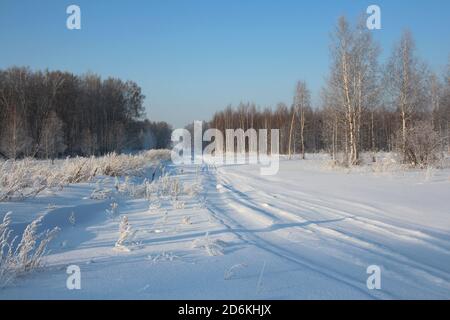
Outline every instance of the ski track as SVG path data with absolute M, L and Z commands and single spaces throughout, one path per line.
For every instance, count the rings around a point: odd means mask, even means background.
M 372 218 L 354 215 L 340 209 L 336 208 L 336 204 L 344 205 L 350 209 L 357 208 L 359 212 L 372 215 L 380 212 L 376 208 L 357 202 L 350 202 L 338 199 L 331 199 L 324 201 L 306 193 L 296 190 L 284 188 L 288 195 L 271 194 L 262 187 L 271 188 L 270 184 L 261 182 L 259 177 L 255 179 L 250 175 L 242 175 L 218 168 L 208 173 L 211 187 L 219 184 L 227 195 L 226 201 L 222 199 L 222 206 L 226 206 L 244 216 L 244 221 L 252 220 L 269 227 L 275 225 L 289 225 L 300 232 L 308 231 L 318 237 L 321 243 L 326 243 L 337 250 L 344 245 L 376 256 L 378 261 L 384 261 L 390 267 L 386 272 L 388 276 L 413 284 L 419 280 L 425 284 L 433 284 L 442 288 L 444 292 L 450 290 L 450 277 L 448 268 L 440 268 L 421 261 L 415 260 L 413 255 L 401 252 L 394 247 L 369 237 L 374 234 L 420 244 L 441 254 L 449 256 L 450 252 L 450 242 L 442 238 L 432 236 L 424 232 L 386 223 Z M 256 236 L 254 232 L 250 238 L 247 231 L 241 238 L 247 238 L 248 242 L 281 257 L 352 287 L 357 290 L 361 288 L 360 279 L 355 279 L 333 268 L 331 264 L 318 265 L 316 261 L 311 261 L 300 253 L 280 245 L 284 241 L 277 241 L 272 234 L 264 236 Z M 246 230 L 248 227 L 228 216 L 224 218 L 219 205 L 213 204 L 208 207 L 215 217 L 222 216 L 219 221 L 233 231 L 233 227 Z M 341 252 L 342 257 L 358 262 L 358 256 L 353 256 L 346 252 Z M 383 292 L 382 298 L 396 298 L 396 293 Z M 287 239 L 281 228 L 275 231 L 277 237 Z M 362 290 L 364 294 L 374 297 L 366 291 Z M 251 183 L 258 184 L 258 191 Z M 338 221 L 342 225 L 333 225 Z M 229 225 L 223 221 L 231 221 Z M 412 287 L 420 288 L 420 284 Z M 315 216 L 315 221 L 309 220 Z

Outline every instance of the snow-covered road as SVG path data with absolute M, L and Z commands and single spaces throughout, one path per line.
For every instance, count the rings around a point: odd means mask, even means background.
M 12 286 L 0 290 L 0 298 L 78 298 L 197 299 L 345 299 L 450 298 L 450 186 L 449 171 L 439 171 L 431 176 L 418 172 L 380 174 L 324 170 L 315 160 L 305 161 L 281 161 L 280 172 L 274 176 L 261 176 L 257 165 L 216 167 L 212 165 L 172 168 L 170 172 L 187 187 L 194 187 L 200 191 L 179 195 L 176 206 L 171 199 L 149 200 L 132 198 L 119 194 L 112 195 L 122 214 L 126 214 L 137 233 L 136 243 L 130 252 L 121 252 L 113 249 L 118 236 L 118 219 L 108 219 L 104 212 L 112 199 L 97 200 L 88 198 L 94 185 L 88 184 L 72 187 L 57 195 L 46 195 L 21 203 L 0 203 L 0 213 L 9 210 L 23 213 L 34 209 L 47 217 L 43 222 L 49 226 L 59 225 L 62 229 L 48 259 L 47 270 L 21 278 Z M 82 290 L 66 289 L 66 267 L 70 264 L 80 265 Z M 366 268 L 374 264 L 381 268 L 381 290 L 368 290 Z M 74 226 L 67 223 L 68 216 L 74 210 L 80 221 Z M 105 179 L 104 186 L 114 185 L 113 179 Z M 55 205 L 50 209 L 46 206 L 50 201 Z
M 256 167 L 245 166 L 221 168 L 209 178 L 211 184 L 217 184 L 219 194 L 211 209 L 226 225 L 254 245 L 288 261 L 305 270 L 305 276 L 329 281 L 323 289 L 342 290 L 342 298 L 348 292 L 362 297 L 405 298 L 449 297 L 450 279 L 450 242 L 449 229 L 450 211 L 448 204 L 450 194 L 445 176 L 429 183 L 417 182 L 417 177 L 395 180 L 365 175 L 322 172 L 315 170 L 303 170 L 298 162 L 284 162 L 282 171 L 274 177 L 261 177 Z M 366 268 L 370 265 L 379 265 L 382 270 L 382 291 L 368 291 L 366 285 Z M 292 280 L 302 282 L 302 277 Z

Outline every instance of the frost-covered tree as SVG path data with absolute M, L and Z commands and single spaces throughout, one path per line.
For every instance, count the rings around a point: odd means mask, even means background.
M 356 28 L 352 28 L 345 18 L 341 16 L 335 31 L 332 35 L 331 56 L 332 61 L 327 90 L 328 90 L 328 96 L 331 100 L 331 107 L 335 108 L 345 136 L 345 152 L 348 165 L 358 164 L 360 151 L 361 147 L 360 138 L 363 113 L 372 107 L 376 102 L 379 91 L 377 78 L 378 74 L 378 69 L 377 60 L 379 51 L 378 47 L 374 42 L 370 32 L 361 23 L 356 26 Z
M 400 149 L 404 161 L 408 161 L 407 148 L 408 150 L 407 139 L 408 130 L 414 126 L 414 122 L 420 113 L 425 111 L 429 104 L 427 98 L 427 94 L 429 94 L 429 89 L 427 81 L 427 67 L 417 59 L 415 52 L 415 44 L 412 36 L 409 31 L 405 31 L 400 40 L 396 45 L 387 64 L 385 72 L 385 83 L 390 99 L 390 103 L 397 111 L 399 115 L 401 132 Z

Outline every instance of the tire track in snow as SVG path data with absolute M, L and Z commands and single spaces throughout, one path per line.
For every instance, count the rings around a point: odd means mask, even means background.
M 413 276 L 425 279 L 449 290 L 449 276 L 447 271 L 414 260 L 390 248 L 383 244 L 372 239 L 368 240 L 346 229 L 344 233 L 334 228 L 320 226 L 316 224 L 306 224 L 307 220 L 300 216 L 282 209 L 276 206 L 265 206 L 262 208 L 260 204 L 253 201 L 246 195 L 232 186 L 228 179 L 220 175 L 217 179 L 222 183 L 234 199 L 226 205 L 245 214 L 251 213 L 254 218 L 260 215 L 272 217 L 272 222 L 279 222 L 276 213 L 285 217 L 292 221 L 303 223 L 302 229 L 308 229 L 320 234 L 321 239 L 328 241 L 332 239 L 337 242 L 347 245 L 351 245 L 361 250 L 364 250 L 383 259 L 387 259 L 395 265 L 396 269 L 405 272 L 404 267 L 405 265 L 409 267 L 409 274 Z M 339 217 L 347 220 L 355 226 L 364 229 L 363 234 L 368 232 L 373 233 L 374 229 L 382 233 L 386 233 L 392 236 L 399 236 L 395 233 L 380 226 L 389 227 L 408 233 L 409 229 L 389 225 L 382 222 L 366 218 L 360 220 L 356 217 L 337 209 L 326 206 L 314 204 L 313 206 L 296 206 L 290 201 L 288 201 L 289 206 L 300 212 L 304 209 L 313 209 L 317 212 L 331 212 L 335 217 Z M 412 280 L 398 271 L 392 270 L 390 271 L 397 278 L 407 281 Z M 446 249 L 424 241 L 426 244 L 441 252 L 448 253 Z M 403 238 L 414 241 L 423 241 L 410 235 L 401 235 Z M 258 189 L 258 194 L 273 200 L 271 196 Z M 244 183 L 243 186 L 252 189 L 253 187 Z M 243 179 L 238 179 L 240 187 Z M 423 234 L 412 231 L 411 234 Z M 358 257 L 350 257 L 356 259 Z
M 297 193 L 301 195 L 303 199 L 298 199 L 293 202 L 291 197 L 279 194 L 273 195 L 269 195 L 265 192 L 261 190 L 254 190 L 258 195 L 265 198 L 268 202 L 272 202 L 276 200 L 283 200 L 283 205 L 286 205 L 296 211 L 304 211 L 300 209 L 306 209 L 306 211 L 313 211 L 318 214 L 331 213 L 336 218 L 346 218 L 348 221 L 366 229 L 371 232 L 375 231 L 389 236 L 411 241 L 419 242 L 445 254 L 450 254 L 450 242 L 438 237 L 434 237 L 418 230 L 414 230 L 385 223 L 375 219 L 364 217 L 358 217 L 333 207 L 331 203 L 344 202 L 347 206 L 352 207 L 358 206 L 366 210 L 370 210 L 375 214 L 379 214 L 381 210 L 356 202 L 351 202 L 333 198 L 333 202 L 328 202 L 318 199 L 310 199 L 314 197 L 303 192 L 298 192 L 293 190 L 289 190 L 290 193 Z M 279 207 L 273 205 L 273 207 L 283 211 L 295 217 L 299 217 L 296 214 L 285 211 Z M 231 173 L 238 181 L 242 185 L 242 179 L 235 174 Z M 229 179 L 224 178 L 229 185 Z M 308 201 L 303 198 L 308 196 Z M 247 184 L 248 187 L 253 188 L 253 187 Z
M 329 278 L 330 280 L 339 282 L 368 298 L 375 299 L 379 299 L 380 292 L 375 296 L 363 288 L 365 284 L 337 271 L 323 267 L 318 266 L 315 262 L 310 260 L 305 257 L 301 257 L 283 247 L 256 235 L 252 230 L 231 217 L 222 213 L 224 206 L 230 206 L 229 202 L 223 202 L 221 200 L 220 204 L 212 201 L 208 201 L 207 208 L 213 217 L 241 240 L 262 250 L 288 261 L 317 274 Z M 208 170 L 203 171 L 208 177 L 208 182 L 209 186 L 205 189 L 213 190 L 218 182 L 216 175 Z M 384 298 L 391 299 L 396 297 L 386 292 L 380 293 Z M 241 231 L 246 229 L 247 232 Z

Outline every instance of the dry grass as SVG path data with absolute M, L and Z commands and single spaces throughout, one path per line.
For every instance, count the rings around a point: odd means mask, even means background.
M 65 185 L 90 181 L 97 176 L 131 176 L 144 175 L 147 168 L 162 161 L 170 159 L 170 150 L 152 150 L 135 155 L 117 154 L 113 153 L 100 157 L 82 158 L 84 157 L 69 158 L 62 160 L 58 160 L 53 163 L 50 161 L 30 159 L 25 159 L 17 161 L 10 161 L 0 162 L 0 202 L 16 199 L 21 199 L 35 196 L 44 190 L 50 188 L 58 188 L 62 189 Z

